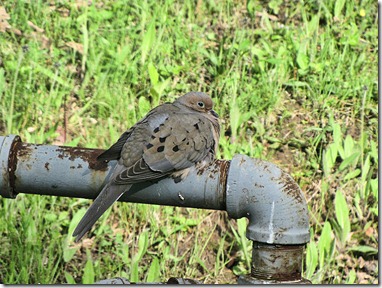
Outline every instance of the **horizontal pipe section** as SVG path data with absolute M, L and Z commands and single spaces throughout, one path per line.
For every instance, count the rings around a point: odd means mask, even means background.
M 8 175 L 7 179 L 13 179 L 4 181 L 2 186 L 7 188 L 1 190 L 1 195 L 7 197 L 13 197 L 18 193 L 62 196 L 95 199 L 102 187 L 109 179 L 110 173 L 117 161 L 112 161 L 108 163 L 96 160 L 97 156 L 105 150 L 46 145 L 38 145 L 21 142 L 19 138 L 15 136 L 13 144 L 8 144 L 12 148 L 3 153 L 11 151 L 15 156 L 11 164 L 11 169 L 5 169 L 4 174 Z M 159 181 L 142 183 L 133 185 L 129 192 L 124 194 L 119 201 L 153 204 L 221 210 L 225 210 L 225 190 L 226 172 L 230 162 L 217 160 L 210 165 L 201 169 L 191 169 L 186 179 L 177 183 L 170 177 L 164 178 Z
M 132 186 L 131 190 L 120 198 L 120 201 L 210 209 L 226 210 L 229 216 L 236 219 L 243 217 L 248 217 L 247 237 L 254 241 L 270 244 L 281 244 L 288 245 L 303 244 L 309 242 L 309 219 L 306 201 L 299 187 L 291 177 L 274 164 L 242 155 L 235 155 L 231 161 L 218 160 L 201 169 L 193 168 L 185 179 L 177 183 L 170 177 L 164 178 L 159 181 L 142 183 Z M 23 193 L 85 198 L 94 199 L 108 179 L 110 172 L 117 161 L 112 161 L 108 163 L 97 161 L 96 157 L 104 150 L 59 146 L 30 144 L 21 142 L 18 136 L 11 135 L 4 137 L 0 136 L 0 159 L 2 171 L 2 176 L 0 180 L 0 195 L 7 197 L 13 197 L 18 193 Z
M 126 193 L 121 197 L 122 201 L 141 203 L 165 205 L 184 207 L 188 207 L 219 210 L 225 210 L 225 192 L 226 172 L 229 166 L 230 161 L 218 160 L 199 170 L 194 168 L 191 169 L 186 178 L 181 181 L 176 183 L 176 181 L 170 177 L 165 178 L 155 183 L 140 183 L 135 185 Z
M 37 145 L 19 142 L 14 146 L 17 157 L 16 167 L 14 170 L 14 175 L 10 178 L 14 178 L 14 192 L 19 193 L 48 195 L 87 198 L 94 198 L 98 195 L 100 187 L 111 168 L 107 163 L 97 161 L 96 158 L 103 150 L 78 148 L 59 146 L 43 145 Z

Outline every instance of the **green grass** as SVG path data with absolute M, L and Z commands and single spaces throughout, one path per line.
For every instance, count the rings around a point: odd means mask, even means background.
M 6 10 L 10 27 L 1 33 L 4 21 L 0 22 L 0 134 L 19 134 L 24 142 L 74 146 L 107 148 L 128 128 L 155 106 L 192 90 L 208 92 L 213 98 L 222 121 L 219 158 L 231 159 L 234 154 L 240 153 L 273 162 L 292 175 L 304 192 L 308 202 L 311 220 L 311 242 L 307 245 L 303 276 L 315 283 L 378 283 L 378 107 L 377 65 L 378 38 L 377 1 L 232 1 L 154 1 L 105 1 L 88 6 L 79 1 L 5 1 L 0 3 Z M 99 220 L 87 239 L 76 245 L 69 236 L 91 201 L 81 199 L 71 199 L 19 194 L 15 200 L 0 199 L 0 281 L 9 284 L 89 283 L 118 276 L 134 281 L 167 281 L 169 277 L 193 278 L 209 283 L 236 283 L 236 276 L 250 272 L 250 242 L 244 236 L 245 222 L 228 219 L 225 212 L 123 203 L 118 203 Z

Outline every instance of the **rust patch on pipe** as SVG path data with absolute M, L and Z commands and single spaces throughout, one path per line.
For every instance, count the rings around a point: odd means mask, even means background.
M 56 152 L 58 152 L 56 156 L 60 159 L 68 158 L 73 161 L 78 158 L 82 159 L 84 162 L 88 163 L 90 169 L 100 171 L 107 171 L 108 167 L 107 162 L 103 161 L 99 161 L 95 158 L 105 150 L 101 149 L 96 149 L 82 148 L 63 146 L 57 146 Z M 44 146 L 41 144 L 31 144 L 27 143 L 17 142 L 15 146 L 12 150 L 18 156 L 13 160 L 17 162 L 17 158 L 22 158 L 26 160 L 32 155 L 32 149 L 37 149 L 38 146 Z M 71 166 L 72 169 L 78 168 L 82 168 L 81 163 L 76 166 Z M 46 162 L 44 166 L 49 172 L 49 162 Z
M 282 174 L 279 180 L 280 181 L 279 184 L 283 185 L 283 186 L 282 190 L 289 196 L 296 200 L 299 203 L 303 203 L 305 202 L 302 195 L 300 188 L 290 175 L 284 172 L 282 172 Z
M 214 177 L 219 177 L 219 191 L 215 191 L 218 193 L 219 201 L 221 203 L 222 207 L 225 207 L 226 203 L 226 189 L 227 177 L 230 164 L 231 161 L 225 160 L 215 160 L 209 164 L 198 169 L 197 174 L 199 176 L 203 174 L 208 170 L 210 171 L 208 177 L 212 179 L 216 178 Z
M 222 198 L 221 200 L 222 206 L 223 204 L 225 208 L 226 206 L 226 196 L 227 178 L 229 169 L 231 161 L 223 160 L 217 160 L 218 164 L 220 167 L 220 176 L 219 180 L 220 190 L 222 192 L 220 196 Z
M 15 147 L 18 159 L 19 158 L 29 158 L 31 154 L 32 144 L 30 144 L 19 142 L 17 146 Z M 33 147 L 36 149 L 37 149 L 37 147 Z M 36 146 L 38 145 L 34 145 L 32 146 Z
M 15 173 L 17 166 L 17 154 L 18 148 L 21 143 L 21 139 L 18 135 L 14 140 L 12 144 L 12 146 L 9 153 L 8 164 L 9 185 L 12 191 L 10 197 L 15 198 L 17 194 L 15 190 Z
M 95 149 L 81 148 L 62 146 L 57 146 L 59 147 L 55 150 L 60 153 L 58 157 L 62 159 L 67 156 L 72 161 L 80 157 L 83 161 L 88 163 L 89 167 L 89 169 L 100 171 L 107 171 L 108 167 L 108 163 L 104 161 L 100 161 L 96 159 L 104 150 L 100 149 Z M 82 168 L 80 164 L 78 168 Z M 76 168 L 74 165 L 72 169 Z
M 258 279 L 282 281 L 294 281 L 301 280 L 301 263 L 304 245 L 277 245 L 255 242 L 253 243 L 251 276 Z

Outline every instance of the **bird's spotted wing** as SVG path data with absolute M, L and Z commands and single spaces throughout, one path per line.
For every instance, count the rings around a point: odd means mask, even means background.
M 177 171 L 188 168 L 205 159 L 215 149 L 215 142 L 212 130 L 213 126 L 207 118 L 197 113 L 184 113 L 178 109 L 175 111 L 171 111 L 164 116 L 159 114 L 151 116 L 154 118 L 146 118 L 147 122 L 143 122 L 134 129 L 123 148 L 121 155 L 121 161 L 126 168 L 113 178 L 116 184 L 130 184 L 157 179 Z M 141 157 L 135 157 L 138 153 Z M 157 121 L 159 117 L 162 121 Z

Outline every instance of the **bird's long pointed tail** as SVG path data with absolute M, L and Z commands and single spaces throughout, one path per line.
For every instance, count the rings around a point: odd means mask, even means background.
M 77 226 L 73 233 L 73 236 L 76 237 L 75 242 L 78 242 L 91 228 L 94 224 L 109 207 L 122 196 L 123 193 L 129 189 L 132 185 L 118 185 L 107 183 L 85 214 Z

